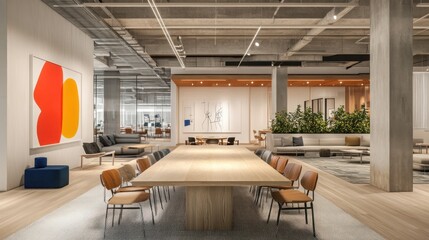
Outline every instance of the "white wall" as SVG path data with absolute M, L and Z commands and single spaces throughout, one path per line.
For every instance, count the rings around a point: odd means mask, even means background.
M 6 151 L 7 147 L 6 145 L 7 141 L 6 137 L 7 123 L 6 125 L 7 113 L 7 104 L 6 100 L 7 88 L 7 69 L 6 65 L 7 61 L 7 44 L 6 39 L 7 25 L 6 0 L 0 0 L 0 191 L 6 189 L 7 177 L 7 164 Z
M 294 112 L 299 104 L 303 110 L 304 105 L 304 101 L 309 100 L 320 98 L 335 98 L 335 110 L 342 105 L 345 105 L 345 87 L 288 87 L 288 112 Z
M 30 133 L 31 125 L 30 113 L 31 91 L 30 56 L 33 55 L 82 73 L 82 92 L 81 101 L 82 141 L 92 141 L 92 129 L 93 87 L 92 83 L 93 69 L 93 42 L 89 37 L 39 0 L 16 0 L 7 2 L 7 99 L 7 190 L 22 185 L 22 179 L 25 168 L 34 166 L 34 156 L 48 156 L 48 164 L 61 164 L 68 165 L 72 168 L 78 166 L 82 149 L 81 142 L 72 143 L 30 150 Z
M 217 88 L 211 87 L 178 87 L 178 103 L 176 111 L 177 111 L 178 140 L 179 143 L 184 143 L 189 136 L 233 136 L 242 143 L 249 143 L 253 136 L 252 129 L 262 129 L 267 128 L 268 120 L 268 114 L 269 104 L 268 100 L 269 88 L 265 87 L 258 88 L 240 87 L 221 87 Z M 239 103 L 241 106 L 240 112 L 235 112 L 231 113 L 232 121 L 238 121 L 231 124 L 240 126 L 240 130 L 234 129 L 229 133 L 195 132 L 184 132 L 183 119 L 183 111 L 184 105 L 190 102 L 202 100 L 200 99 L 206 99 L 210 101 L 226 101 L 236 105 Z M 238 111 L 238 110 L 231 107 L 230 111 Z M 238 116 L 235 120 L 234 116 Z

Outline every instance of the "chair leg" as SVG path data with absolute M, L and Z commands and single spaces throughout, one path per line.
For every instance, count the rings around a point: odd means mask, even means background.
M 278 211 L 277 222 L 276 237 L 277 237 L 279 229 L 279 224 L 280 216 L 282 205 L 283 204 L 278 203 L 279 208 Z
M 112 223 L 112 228 L 114 225 L 115 211 L 116 206 L 117 205 L 113 205 L 113 210 Z
M 160 200 L 161 208 L 163 211 L 164 207 L 163 209 L 162 197 L 160 191 L 160 187 L 158 186 L 157 188 L 159 200 Z
M 154 190 L 154 188 L 150 188 L 152 189 L 149 189 L 149 192 L 153 199 L 154 205 L 155 215 L 157 215 L 157 205 L 156 198 L 156 194 Z
M 107 225 L 107 219 L 109 206 L 107 203 L 106 210 L 105 220 L 104 233 L 103 238 L 105 238 L 106 229 Z
M 166 204 L 168 201 L 166 193 L 166 191 L 165 187 L 163 187 L 163 191 L 165 199 Z
M 123 210 L 123 205 L 120 205 L 121 207 L 120 213 L 118 221 L 118 226 L 119 226 L 121 221 Z
M 145 230 L 144 217 L 142 208 L 141 203 L 138 203 L 139 205 L 140 210 L 142 218 L 143 233 L 144 239 L 145 237 Z
M 151 198 L 149 196 L 149 201 L 152 217 L 153 226 L 155 223 L 154 219 L 154 215 L 153 208 Z
M 312 216 L 313 232 L 313 236 L 316 237 L 315 226 L 314 210 L 313 202 L 310 203 Z
M 170 196 L 170 192 L 169 188 L 171 187 L 167 186 L 168 198 L 170 200 L 171 200 Z
M 304 203 L 305 217 L 305 221 L 307 225 L 308 223 L 307 208 L 307 203 Z
M 173 190 L 175 193 L 175 186 L 173 186 Z
M 268 224 L 270 219 L 270 215 L 271 213 L 274 200 L 275 199 L 272 199 L 270 207 L 268 216 L 267 220 L 267 224 Z

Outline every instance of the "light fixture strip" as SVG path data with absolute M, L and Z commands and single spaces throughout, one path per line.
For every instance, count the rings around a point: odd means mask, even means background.
M 185 68 L 185 65 L 176 48 L 168 31 L 158 10 L 154 1 L 155 0 L 148 0 L 148 2 L 159 24 L 167 40 L 179 63 L 182 68 Z
M 241 64 L 244 59 L 247 55 L 248 52 L 252 46 L 254 41 L 255 41 L 256 38 L 259 33 L 260 29 L 261 31 L 261 27 L 260 25 L 256 32 L 253 38 L 244 54 L 237 67 L 238 68 Z

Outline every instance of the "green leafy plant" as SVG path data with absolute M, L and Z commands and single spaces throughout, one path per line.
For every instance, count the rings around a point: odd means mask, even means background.
M 278 112 L 272 122 L 272 132 L 275 133 L 369 133 L 370 129 L 370 119 L 366 109 L 363 105 L 360 110 L 357 110 L 352 113 L 345 112 L 344 106 L 340 106 L 334 113 L 334 118 L 326 121 L 321 113 L 313 113 L 309 107 L 303 111 L 301 110 L 301 106 L 298 105 L 297 109 L 293 112 L 285 112 L 287 111 Z

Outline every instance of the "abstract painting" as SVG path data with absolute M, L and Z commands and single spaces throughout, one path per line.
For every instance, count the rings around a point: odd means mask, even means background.
M 82 77 L 80 73 L 51 62 L 33 56 L 32 61 L 32 148 L 34 148 L 64 143 L 77 141 L 81 139 L 81 80 Z

